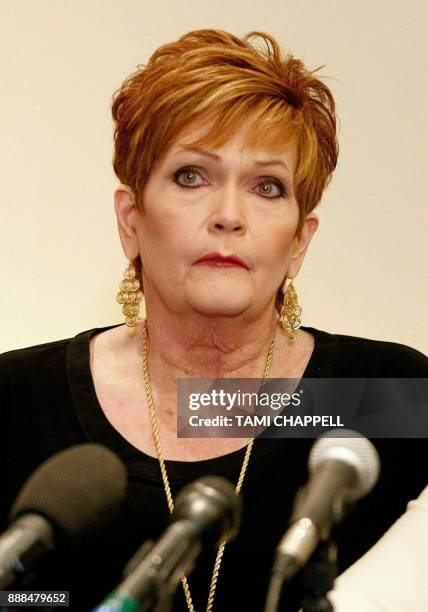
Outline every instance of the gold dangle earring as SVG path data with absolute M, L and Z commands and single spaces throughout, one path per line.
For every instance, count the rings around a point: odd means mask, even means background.
M 120 284 L 120 292 L 117 294 L 116 299 L 118 303 L 123 305 L 122 311 L 125 316 L 125 322 L 128 327 L 134 327 L 139 319 L 139 313 L 140 303 L 143 297 L 143 293 L 140 289 L 140 283 L 136 276 L 136 270 L 132 260 L 129 260 L 129 264 L 123 275 L 123 279 Z
M 302 314 L 302 310 L 298 302 L 298 297 L 293 285 L 293 280 L 291 277 L 290 282 L 287 287 L 287 278 L 286 278 L 282 287 L 283 297 L 283 302 L 280 313 L 279 320 L 287 336 L 290 343 L 294 343 L 296 336 L 296 330 L 300 327 L 301 323 L 300 315 Z

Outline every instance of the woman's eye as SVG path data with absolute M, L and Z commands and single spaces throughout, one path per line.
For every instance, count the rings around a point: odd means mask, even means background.
M 266 178 L 261 181 L 258 185 L 258 192 L 265 197 L 273 199 L 273 198 L 284 197 L 286 192 L 284 186 L 278 181 L 270 178 Z
M 199 187 L 204 184 L 204 180 L 199 170 L 193 167 L 185 167 L 178 170 L 174 173 L 174 181 L 180 186 L 194 188 Z M 286 196 L 286 190 L 282 183 L 276 179 L 265 177 L 258 183 L 257 188 L 258 193 L 264 197 L 272 199 Z
M 191 167 L 181 168 L 181 169 L 174 173 L 174 179 L 176 183 L 182 186 L 188 187 L 199 186 L 202 184 L 198 179 L 202 179 L 200 172 L 196 169 Z

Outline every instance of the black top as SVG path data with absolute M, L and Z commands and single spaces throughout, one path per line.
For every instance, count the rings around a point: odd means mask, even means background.
M 167 526 L 169 514 L 162 484 L 158 461 L 135 448 L 110 424 L 98 402 L 90 369 L 89 342 L 91 337 L 115 326 L 84 331 L 72 338 L 8 352 L 0 355 L 0 430 L 3 434 L 1 465 L 0 530 L 6 529 L 8 511 L 24 481 L 39 464 L 57 452 L 72 445 L 92 441 L 110 447 L 124 462 L 128 470 L 129 482 L 125 507 L 107 535 L 73 554 L 57 554 L 43 563 L 31 588 L 70 590 L 71 609 L 82 611 L 91 609 L 119 583 L 124 565 L 145 540 L 158 538 Z M 313 439 L 275 439 L 257 438 L 255 442 L 242 491 L 244 513 L 240 531 L 236 539 L 227 545 L 219 575 L 214 609 L 223 612 L 242 610 L 261 612 L 265 599 L 274 549 L 286 528 L 296 490 L 307 480 L 307 458 Z M 408 500 L 416 497 L 428 482 L 425 439 L 385 440 L 375 440 L 382 462 L 381 477 L 376 487 L 343 521 L 338 534 L 340 571 L 365 552 L 404 511 Z M 417 351 L 403 345 L 327 333 L 313 328 L 303 328 L 315 337 L 315 348 L 304 373 L 306 377 L 428 377 L 428 359 Z M 165 461 L 173 495 L 185 484 L 203 475 L 218 474 L 236 483 L 242 463 L 245 448 L 220 457 L 196 462 Z M 188 578 L 196 612 L 205 609 L 216 551 L 209 551 L 200 555 L 196 568 Z M 299 588 L 298 579 L 284 591 L 282 610 L 296 610 Z M 174 612 L 187 610 L 181 585 L 173 607 Z

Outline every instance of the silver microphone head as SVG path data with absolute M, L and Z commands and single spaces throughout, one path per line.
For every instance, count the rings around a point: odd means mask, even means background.
M 335 429 L 324 434 L 316 441 L 311 450 L 308 463 L 310 473 L 314 472 L 325 460 L 337 460 L 351 465 L 355 470 L 357 474 L 357 481 L 350 494 L 350 499 L 353 501 L 365 496 L 374 486 L 378 479 L 380 471 L 380 461 L 379 456 L 373 444 L 365 437 L 361 434 L 355 431 L 347 429 Z

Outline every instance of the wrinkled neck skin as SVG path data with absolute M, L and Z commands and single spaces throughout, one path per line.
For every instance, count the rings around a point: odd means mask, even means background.
M 242 315 L 223 317 L 208 316 L 196 313 L 185 316 L 181 313 L 173 313 L 161 304 L 154 308 L 146 304 L 149 339 L 149 367 L 151 380 L 162 386 L 164 392 L 176 393 L 176 378 L 263 378 L 268 351 L 272 340 L 275 340 L 273 363 L 284 356 L 284 352 L 291 351 L 284 333 L 277 320 L 277 314 L 273 301 L 256 316 Z M 144 322 L 140 321 L 133 333 L 134 340 L 141 355 L 144 333 Z M 271 374 L 275 373 L 273 366 Z

